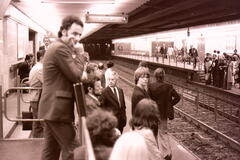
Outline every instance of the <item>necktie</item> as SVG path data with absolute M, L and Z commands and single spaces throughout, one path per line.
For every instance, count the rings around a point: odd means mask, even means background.
M 116 88 L 115 87 L 113 88 L 115 96 L 118 97 L 117 94 Z
M 118 101 L 120 107 L 120 104 L 119 97 L 118 97 L 116 88 L 114 86 L 113 91 L 114 89 L 114 93 Z

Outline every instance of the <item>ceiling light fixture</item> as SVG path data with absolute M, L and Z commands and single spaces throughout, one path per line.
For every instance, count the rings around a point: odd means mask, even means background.
M 91 14 L 87 13 L 85 17 L 85 22 L 88 23 L 97 23 L 112 24 L 124 24 L 128 22 L 128 16 L 126 14 L 114 15 L 105 15 L 95 14 Z
M 113 4 L 115 1 L 116 0 L 43 0 L 40 2 L 44 3 L 48 3 L 61 4 L 108 4 L 106 3 L 110 4 L 109 3 Z

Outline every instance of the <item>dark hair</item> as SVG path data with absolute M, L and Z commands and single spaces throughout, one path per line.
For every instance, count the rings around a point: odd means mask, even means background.
M 135 109 L 133 115 L 132 119 L 130 121 L 130 125 L 132 128 L 133 129 L 141 127 L 145 127 L 150 129 L 152 130 L 154 135 L 157 136 L 158 132 L 158 126 L 160 122 L 159 115 L 159 113 L 157 105 L 154 101 L 148 98 L 144 98 L 137 104 Z
M 165 76 L 165 72 L 164 69 L 159 67 L 160 68 L 157 68 L 154 72 L 154 77 L 155 77 L 157 81 L 163 81 Z
M 44 56 L 45 52 L 45 50 L 39 50 L 37 53 L 37 61 L 40 61 L 40 58 Z
M 64 29 L 67 30 L 71 27 L 73 23 L 75 23 L 81 26 L 82 27 L 84 27 L 83 23 L 78 17 L 74 16 L 68 16 L 64 18 L 62 22 L 62 24 L 58 33 L 58 37 L 61 38 L 62 36 L 62 32 Z
M 110 112 L 106 111 L 104 111 L 101 109 L 95 109 L 87 118 L 87 125 L 93 146 L 98 145 L 104 145 L 112 147 L 117 137 L 115 133 L 115 129 L 117 125 L 117 120 L 115 116 Z
M 25 61 L 30 60 L 33 56 L 33 54 L 27 54 L 25 57 Z
M 110 68 L 114 66 L 114 63 L 110 61 L 108 61 L 107 64 L 107 68 Z
M 45 46 L 41 46 L 40 45 L 39 50 L 45 50 Z
M 83 80 L 83 87 L 86 94 L 88 93 L 88 87 L 94 88 L 94 85 L 96 81 L 100 81 L 100 79 L 96 76 L 94 76 L 94 77 L 86 79 Z

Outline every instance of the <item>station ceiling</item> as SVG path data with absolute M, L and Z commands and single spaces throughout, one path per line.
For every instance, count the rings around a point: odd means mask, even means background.
M 174 29 L 189 27 L 198 25 L 207 24 L 240 19 L 240 0 L 150 0 L 148 1 L 129 13 L 129 20 L 127 24 L 110 24 L 105 26 L 99 30 L 87 37 L 82 40 L 88 42 L 96 42 L 107 41 L 113 39 L 138 35 L 163 31 Z
M 92 14 L 117 14 L 124 13 L 128 14 L 128 24 L 85 24 L 82 42 L 104 42 L 119 38 L 163 31 L 174 29 L 196 26 L 197 25 L 207 24 L 239 19 L 240 21 L 240 0 L 3 0 L 6 2 L 11 3 L 46 29 L 53 32 L 57 33 L 63 17 L 70 14 L 78 16 L 83 19 L 85 14 L 89 12 Z M 114 1 L 114 3 L 107 4 L 99 3 L 105 1 Z

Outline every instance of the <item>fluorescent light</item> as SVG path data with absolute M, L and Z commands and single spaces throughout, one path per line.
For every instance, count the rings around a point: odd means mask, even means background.
M 85 22 L 88 23 L 109 23 L 107 24 L 112 23 L 120 24 L 127 23 L 128 21 L 128 16 L 124 14 L 118 15 L 105 15 L 95 14 L 91 14 L 87 13 L 85 18 Z
M 48 3 L 63 4 L 102 4 L 109 3 L 113 3 L 116 1 L 114 0 L 43 0 L 40 2 L 44 3 Z

